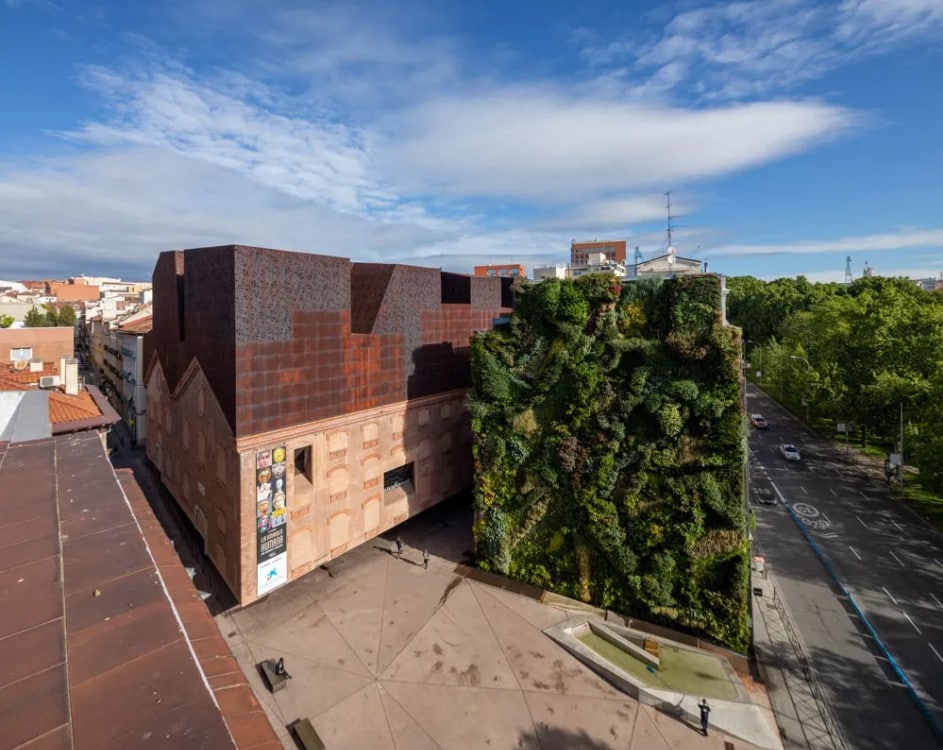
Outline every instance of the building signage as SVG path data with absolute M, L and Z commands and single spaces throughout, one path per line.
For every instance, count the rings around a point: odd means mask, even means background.
M 256 453 L 257 554 L 258 596 L 262 595 L 287 582 L 287 507 L 286 450 L 284 446 Z

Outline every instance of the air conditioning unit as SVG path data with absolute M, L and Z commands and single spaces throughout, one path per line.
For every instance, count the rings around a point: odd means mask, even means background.
M 39 380 L 39 387 L 45 389 L 57 387 L 60 383 L 60 379 L 59 376 L 42 376 Z

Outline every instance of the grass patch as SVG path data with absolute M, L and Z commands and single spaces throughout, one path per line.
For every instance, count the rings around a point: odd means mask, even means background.
M 924 519 L 939 530 L 943 531 L 943 498 L 924 489 L 919 482 L 918 475 L 908 471 L 905 474 L 903 490 L 899 486 L 894 489 L 894 496 L 911 507 Z

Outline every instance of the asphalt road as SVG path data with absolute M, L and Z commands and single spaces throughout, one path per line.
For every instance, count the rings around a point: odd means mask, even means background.
M 943 542 L 940 535 L 891 498 L 879 468 L 871 472 L 843 461 L 843 454 L 812 434 L 760 390 L 748 386 L 747 412 L 764 414 L 771 429 L 750 431 L 750 494 L 757 498 L 766 492 L 787 502 L 801 519 L 846 589 L 850 591 L 887 649 L 937 721 L 943 727 Z M 755 546 L 776 576 L 782 596 L 809 653 L 812 669 L 850 748 L 939 748 L 939 741 L 844 596 L 829 575 L 782 503 L 772 506 L 756 504 Z M 800 462 L 787 462 L 777 448 L 783 442 L 796 444 L 802 455 Z

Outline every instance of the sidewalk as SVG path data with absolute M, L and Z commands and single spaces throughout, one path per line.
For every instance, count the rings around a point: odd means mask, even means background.
M 804 646 L 777 594 L 775 581 L 769 572 L 759 573 L 753 571 L 751 579 L 751 588 L 762 590 L 762 595 L 753 596 L 754 647 L 761 676 L 768 689 L 773 710 L 786 750 L 844 750 L 845 746 L 839 736 L 824 699 L 820 697 Z

